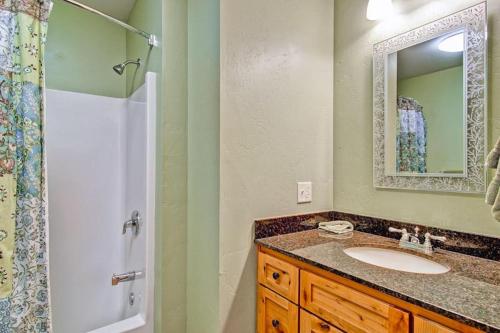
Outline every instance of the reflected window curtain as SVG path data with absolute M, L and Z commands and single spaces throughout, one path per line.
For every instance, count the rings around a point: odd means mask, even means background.
M 397 162 L 397 172 L 427 173 L 426 161 L 427 153 L 427 132 L 426 123 L 422 108 L 416 100 L 406 97 L 398 97 L 398 118 L 397 141 L 396 147 L 397 151 L 396 164 Z
M 50 332 L 50 319 L 48 285 L 48 259 L 47 255 L 48 223 L 47 218 L 44 137 L 44 78 L 43 69 L 47 24 L 47 20 L 51 7 L 51 0 L 0 0 L 0 333 Z

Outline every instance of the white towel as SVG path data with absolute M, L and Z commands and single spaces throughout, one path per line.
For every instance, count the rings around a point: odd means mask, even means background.
M 500 222 L 500 190 L 497 194 L 497 196 L 494 204 L 491 211 L 493 216 L 496 220 Z
M 499 137 L 494 147 L 490 153 L 487 156 L 485 164 L 487 168 L 497 168 L 498 163 L 500 156 L 500 137 Z
M 488 187 L 485 200 L 486 204 L 492 205 L 492 209 L 491 212 L 494 218 L 498 221 L 500 221 L 500 165 L 499 161 L 500 155 L 500 138 L 499 138 L 493 150 L 488 155 L 486 162 L 486 166 L 492 168 L 496 168 L 496 173 Z
M 496 201 L 498 198 L 498 194 L 500 187 L 500 164 L 498 164 L 497 168 L 496 173 L 488 187 L 486 194 L 486 198 L 485 202 L 489 205 L 494 205 Z

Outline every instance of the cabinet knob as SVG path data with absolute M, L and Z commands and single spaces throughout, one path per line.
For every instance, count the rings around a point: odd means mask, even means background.
M 272 320 L 272 325 L 274 328 L 278 328 L 280 324 L 281 323 L 277 320 Z
M 278 280 L 280 276 L 281 275 L 277 272 L 274 272 L 272 275 L 272 276 L 274 280 Z
M 330 327 L 329 325 L 325 323 L 321 323 L 320 326 L 321 329 L 327 331 L 329 331 Z

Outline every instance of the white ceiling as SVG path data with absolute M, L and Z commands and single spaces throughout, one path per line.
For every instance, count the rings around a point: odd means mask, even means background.
M 136 1 L 137 0 L 76 0 L 79 2 L 94 8 L 116 18 L 124 21 L 128 21 L 127 20 L 132 9 Z
M 461 65 L 463 62 L 463 52 L 452 53 L 440 51 L 438 48 L 439 43 L 444 39 L 451 35 L 456 34 L 456 32 L 453 32 L 410 47 L 398 52 L 398 79 L 408 78 L 430 73 Z

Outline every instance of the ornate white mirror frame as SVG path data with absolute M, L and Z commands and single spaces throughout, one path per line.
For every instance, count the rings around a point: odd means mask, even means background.
M 374 186 L 378 188 L 403 189 L 410 190 L 473 193 L 484 193 L 486 189 L 486 171 L 484 164 L 487 146 L 486 138 L 487 132 L 487 15 L 486 1 L 479 4 L 410 31 L 381 42 L 374 45 L 373 63 L 374 69 L 374 92 L 373 111 L 374 151 L 373 168 Z M 465 148 L 466 156 L 464 173 L 460 177 L 435 174 L 389 174 L 386 170 L 385 142 L 386 116 L 387 103 L 386 98 L 386 69 L 388 55 L 398 51 L 429 40 L 458 29 L 465 29 L 465 40 L 464 65 L 465 71 L 464 92 L 466 96 L 466 110 L 465 121 L 466 133 Z

